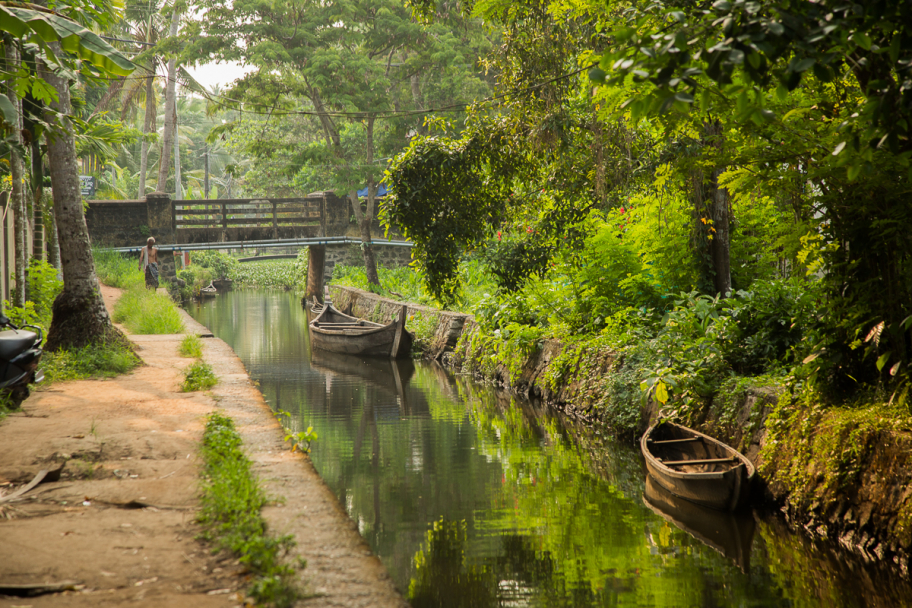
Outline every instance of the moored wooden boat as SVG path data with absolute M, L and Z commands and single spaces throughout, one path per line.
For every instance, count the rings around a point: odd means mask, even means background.
M 735 449 L 713 438 L 681 425 L 668 422 L 663 422 L 649 428 L 641 439 L 641 449 L 644 456 L 649 474 L 664 488 L 675 495 L 708 507 L 725 511 L 733 511 L 747 504 L 755 471 L 753 464 Z
M 208 286 L 201 288 L 199 294 L 201 298 L 205 298 L 214 297 L 218 295 L 218 291 L 211 281 Z
M 408 307 L 403 305 L 395 320 L 385 325 L 350 316 L 334 308 L 331 303 L 321 305 L 314 303 L 311 309 L 313 320 L 309 323 L 311 346 L 332 352 L 371 356 L 384 356 L 393 358 L 406 357 L 410 355 L 413 335 L 405 329 Z

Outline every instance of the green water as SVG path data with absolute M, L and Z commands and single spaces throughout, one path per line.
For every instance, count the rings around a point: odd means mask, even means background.
M 790 531 L 779 519 L 748 514 L 737 518 L 678 504 L 646 487 L 643 462 L 635 446 L 609 440 L 530 404 L 426 362 L 372 360 L 310 351 L 304 312 L 293 293 L 242 291 L 229 293 L 191 310 L 191 314 L 234 348 L 272 407 L 288 411 L 296 428 L 313 426 L 320 438 L 313 444 L 312 460 L 410 603 L 417 607 L 569 606 L 744 607 L 789 606 L 803 607 L 912 606 L 912 587 L 890 571 L 841 553 L 832 545 L 810 543 L 805 536 Z

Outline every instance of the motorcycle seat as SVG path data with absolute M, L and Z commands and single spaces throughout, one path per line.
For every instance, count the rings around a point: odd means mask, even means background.
M 0 359 L 8 361 L 14 358 L 32 346 L 37 342 L 38 338 L 37 334 L 31 331 L 19 330 L 17 331 L 11 330 L 0 331 Z

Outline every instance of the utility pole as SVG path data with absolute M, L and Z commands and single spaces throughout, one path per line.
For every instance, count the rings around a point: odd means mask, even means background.
M 205 199 L 209 199 L 209 192 L 210 188 L 209 179 L 209 157 L 208 144 L 206 144 L 204 150 L 204 193 Z

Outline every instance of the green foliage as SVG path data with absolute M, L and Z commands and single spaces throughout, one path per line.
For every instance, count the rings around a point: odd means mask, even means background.
M 58 294 L 63 290 L 63 282 L 58 277 L 58 271 L 44 260 L 32 259 L 28 267 L 29 300 L 34 306 L 34 312 L 39 320 L 38 324 L 45 328 L 49 328 L 53 303 Z
M 715 2 L 712 8 L 652 5 L 627 10 L 615 24 L 618 44 L 601 56 L 598 74 L 589 73 L 593 80 L 621 85 L 631 76 L 653 84 L 631 104 L 635 112 L 665 112 L 673 108 L 686 109 L 698 105 L 705 112 L 714 101 L 720 105 L 734 103 L 738 121 L 762 123 L 777 118 L 774 112 L 764 105 L 762 92 L 776 90 L 783 96 L 805 83 L 821 88 L 850 74 L 859 82 L 858 95 L 851 98 L 846 122 L 842 126 L 844 140 L 833 152 L 842 153 L 848 142 L 869 163 L 877 150 L 888 149 L 895 154 L 907 151 L 912 107 L 904 92 L 910 73 L 912 50 L 907 7 L 898 2 L 878 1 L 855 6 L 835 3 L 794 3 L 784 0 L 765 4 L 749 2 Z M 721 91 L 727 99 L 713 99 Z
M 45 352 L 42 356 L 40 367 L 45 375 L 47 385 L 62 381 L 92 378 L 103 378 L 112 377 L 129 372 L 142 363 L 140 359 L 131 349 L 117 345 L 92 344 L 77 350 L 60 350 L 52 352 Z
M 238 286 L 266 288 L 300 289 L 306 285 L 306 261 L 303 266 L 303 277 L 302 279 L 301 264 L 296 260 L 267 260 L 260 262 L 250 262 L 239 264 L 231 278 Z
M 125 291 L 115 305 L 113 315 L 113 321 L 124 324 L 131 333 L 138 334 L 173 334 L 184 333 L 184 327 L 182 318 L 175 305 L 168 296 L 147 289 L 143 285 L 131 287 Z
M 179 346 L 179 352 L 181 356 L 191 358 L 202 358 L 202 343 L 198 335 L 194 334 L 187 334 Z
M 502 214 L 510 194 L 509 179 L 512 173 L 496 144 L 503 136 L 495 124 L 489 124 L 487 130 L 480 128 L 459 138 L 449 139 L 433 136 L 415 138 L 408 149 L 394 160 L 386 179 L 390 193 L 383 203 L 380 216 L 385 225 L 399 227 L 405 236 L 415 243 L 413 257 L 425 276 L 427 289 L 442 305 L 451 305 L 456 299 L 459 286 L 458 267 L 464 251 L 473 248 L 482 243 L 492 221 Z
M 192 265 L 187 269 L 189 270 L 196 266 L 209 269 L 214 279 L 228 279 L 236 272 L 239 265 L 237 259 L 227 254 L 216 251 L 202 251 L 198 252 L 192 252 Z
M 289 535 L 276 538 L 269 534 L 261 512 L 268 500 L 253 472 L 251 463 L 241 449 L 242 441 L 231 419 L 215 411 L 208 416 L 201 451 L 205 468 L 205 476 L 202 486 L 202 509 L 196 519 L 206 528 L 205 538 L 215 542 L 218 548 L 230 550 L 254 573 L 254 580 L 248 592 L 258 604 L 279 607 L 292 606 L 302 596 L 294 582 L 295 568 L 286 562 L 285 557 L 294 546 L 294 539 Z
M 201 290 L 209 285 L 215 277 L 211 269 L 194 264 L 177 272 L 177 277 L 185 282 L 188 295 L 194 296 L 198 296 Z
M 219 382 L 210 365 L 198 359 L 184 370 L 184 380 L 181 385 L 182 392 L 188 392 L 208 390 L 216 385 Z

